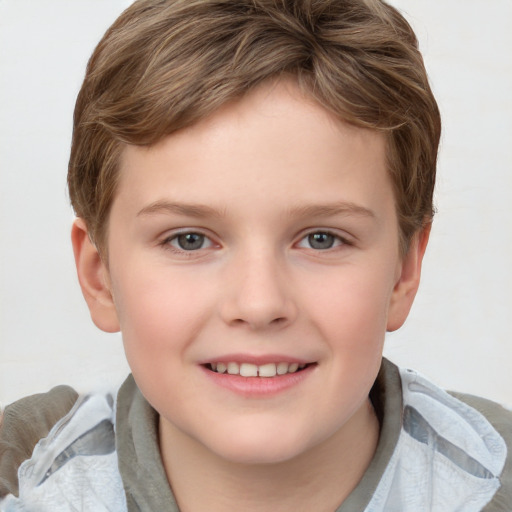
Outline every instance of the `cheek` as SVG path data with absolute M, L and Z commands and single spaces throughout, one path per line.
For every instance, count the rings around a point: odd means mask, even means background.
M 309 308 L 318 326 L 324 330 L 324 336 L 339 348 L 343 347 L 352 353 L 367 353 L 383 343 L 386 330 L 388 311 L 392 288 L 388 272 L 378 272 L 367 269 L 359 270 L 354 268 L 331 278 L 327 288 L 315 294 L 310 303 Z
M 194 333 L 199 320 L 192 305 L 196 303 L 176 287 L 166 286 L 161 281 L 156 283 L 141 278 L 139 285 L 134 281 L 119 291 L 120 298 L 117 304 L 118 308 L 125 354 L 132 373 L 142 393 L 155 408 L 170 401 L 168 390 L 175 389 L 178 383 L 186 388 L 189 376 L 182 371 L 186 359 L 187 349 L 193 341 Z
M 126 273 L 113 280 L 115 300 L 122 331 L 126 354 L 129 362 L 137 367 L 150 360 L 152 366 L 158 365 L 158 361 L 163 359 L 172 360 L 192 341 L 193 334 L 202 321 L 202 316 L 207 308 L 205 304 L 208 295 L 203 289 L 202 293 L 195 287 L 163 271 L 141 271 L 139 266 L 138 272 Z M 123 284 L 115 287 L 115 282 Z

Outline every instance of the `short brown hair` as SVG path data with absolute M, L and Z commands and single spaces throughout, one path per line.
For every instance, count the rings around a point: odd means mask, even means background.
M 383 132 L 387 135 L 388 165 L 394 191 L 400 230 L 401 249 L 405 251 L 413 234 L 431 220 L 438 144 L 440 135 L 440 114 L 432 93 L 414 32 L 399 12 L 381 0 L 139 0 L 121 14 L 99 43 L 89 61 L 85 78 L 76 103 L 68 182 L 71 201 L 77 215 L 86 221 L 91 238 L 100 248 L 104 246 L 109 212 L 116 190 L 119 156 L 125 144 L 152 145 L 171 133 L 203 119 L 228 101 L 239 98 L 260 83 L 283 76 L 293 77 L 301 88 L 327 109 L 349 123 Z

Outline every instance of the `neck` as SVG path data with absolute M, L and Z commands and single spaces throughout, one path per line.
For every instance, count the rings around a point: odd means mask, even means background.
M 286 512 L 299 509 L 331 512 L 337 508 L 357 485 L 373 457 L 378 441 L 379 425 L 369 399 L 363 405 L 340 430 L 322 443 L 290 460 L 269 464 L 241 464 L 227 460 L 208 450 L 204 446 L 160 418 L 160 447 L 166 472 L 181 512 L 197 512 L 207 510 L 214 512 L 226 512 L 236 509 L 248 512 L 262 512 L 270 509 L 276 512 Z

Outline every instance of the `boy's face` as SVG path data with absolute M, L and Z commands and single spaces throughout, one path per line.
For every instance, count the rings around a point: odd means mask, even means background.
M 414 243 L 408 257 L 400 259 L 398 229 L 393 193 L 386 169 L 384 136 L 341 123 L 316 104 L 304 98 L 292 83 L 263 86 L 242 100 L 226 106 L 209 119 L 169 137 L 152 148 L 127 147 L 122 156 L 119 187 L 111 211 L 108 237 L 109 273 L 96 258 L 96 271 L 108 275 L 105 289 L 89 300 L 94 321 L 102 328 L 113 331 L 119 322 L 129 363 L 142 393 L 161 415 L 161 432 L 183 435 L 216 454 L 237 462 L 272 462 L 291 459 L 339 434 L 368 405 L 368 394 L 378 372 L 386 329 L 395 329 L 404 321 L 416 291 L 423 245 Z M 215 371 L 227 366 L 237 374 L 236 364 L 242 365 L 242 372 L 289 372 L 271 377 L 247 377 Z

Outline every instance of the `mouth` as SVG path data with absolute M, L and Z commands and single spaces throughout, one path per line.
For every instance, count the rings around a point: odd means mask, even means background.
M 308 363 L 304 364 L 283 362 L 269 363 L 258 365 L 250 363 L 226 362 L 205 363 L 204 368 L 215 373 L 222 374 L 236 375 L 244 377 L 255 377 L 268 378 L 301 372 L 307 368 L 317 363 Z

